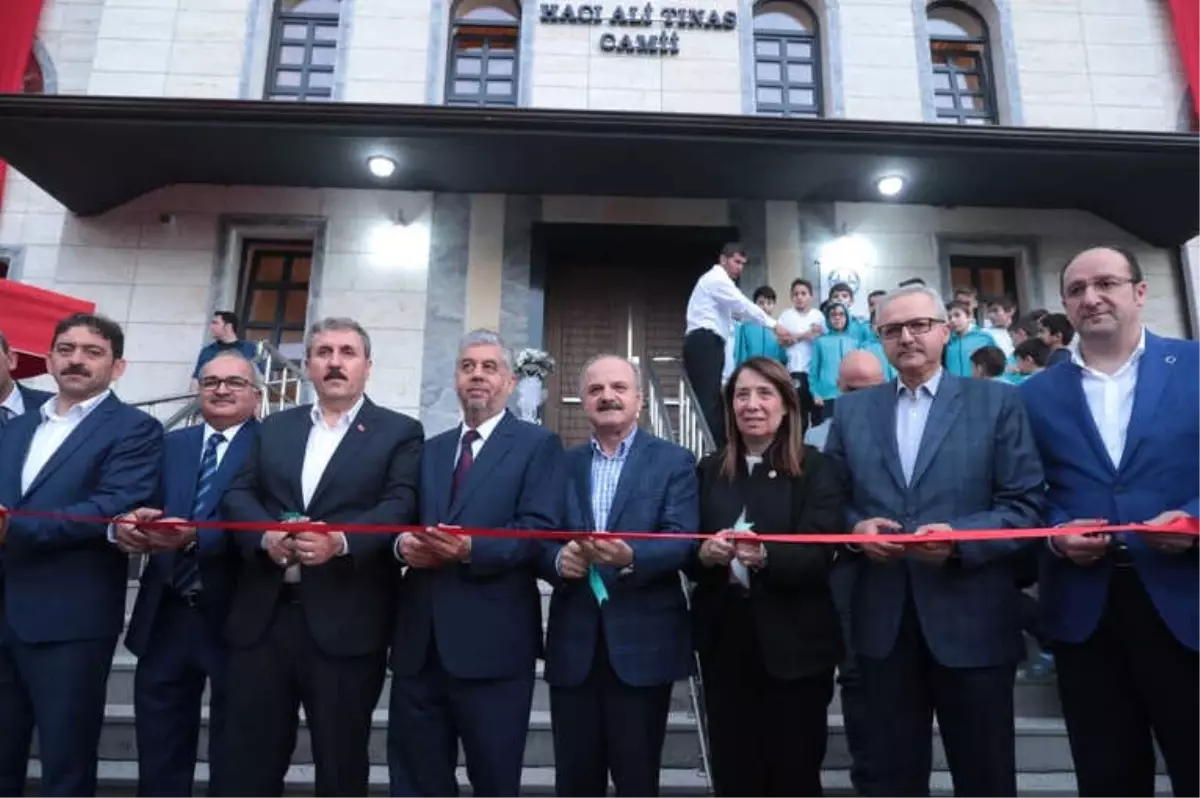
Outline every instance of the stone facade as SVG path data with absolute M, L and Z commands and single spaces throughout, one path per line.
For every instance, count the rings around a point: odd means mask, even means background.
M 815 254 L 835 235 L 850 231 L 870 241 L 876 255 L 862 275 L 864 288 L 888 287 L 911 275 L 948 289 L 950 254 L 1011 254 L 1019 261 L 1018 299 L 1022 308 L 1057 307 L 1057 268 L 1070 253 L 1097 241 L 1121 242 L 1142 254 L 1152 288 L 1147 317 L 1156 332 L 1186 335 L 1199 252 L 1195 241 L 1183 271 L 1176 252 L 1155 250 L 1088 213 L 1018 209 L 940 208 L 885 203 L 806 205 L 792 202 L 420 194 L 404 192 L 181 186 L 153 193 L 98 218 L 77 219 L 19 174 L 10 173 L 0 213 L 0 255 L 8 253 L 11 277 L 97 301 L 100 310 L 127 325 L 130 367 L 119 390 L 130 400 L 182 391 L 211 311 L 236 304 L 238 236 L 306 237 L 317 245 L 308 317 L 342 313 L 360 318 L 377 340 L 371 392 L 382 403 L 423 417 L 432 433 L 456 422 L 450 379 L 456 338 L 467 328 L 496 327 L 517 346 L 542 342 L 543 298 L 531 264 L 531 236 L 536 223 L 737 226 L 754 256 L 745 287 L 768 281 L 782 294 L 795 276 L 815 277 Z M 1185 87 L 1165 5 L 1159 0 L 970 0 L 988 24 L 998 117 L 1002 124 L 1162 131 L 1179 129 Z M 37 45 L 50 91 L 73 94 L 233 98 L 262 97 L 275 0 L 47 0 Z M 519 37 L 519 104 L 527 107 L 675 113 L 752 113 L 754 109 L 753 0 L 681 0 L 667 5 L 737 12 L 737 29 L 680 31 L 678 56 L 619 55 L 602 51 L 600 37 L 612 27 L 541 22 L 541 3 L 524 2 Z M 818 21 L 821 110 L 828 117 L 930 122 L 935 116 L 923 0 L 826 0 L 809 4 Z M 353 102 L 440 103 L 444 95 L 452 0 L 342 0 L 333 99 Z

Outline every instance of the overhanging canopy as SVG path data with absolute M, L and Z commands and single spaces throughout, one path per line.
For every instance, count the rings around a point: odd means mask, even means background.
M 49 351 L 55 326 L 63 319 L 75 313 L 90 313 L 95 311 L 95 303 L 14 281 L 0 280 L 0 329 L 12 350 L 19 354 L 13 376 L 19 380 L 46 373 L 45 357 Z
M 1179 246 L 1200 229 L 1198 140 L 1189 134 L 955 126 L 844 120 L 520 109 L 17 95 L 0 97 L 0 155 L 78 215 L 99 214 L 158 187 L 181 183 L 399 189 L 424 191 L 764 199 L 808 201 L 880 201 L 874 183 L 883 174 L 902 173 L 909 183 L 899 202 L 929 205 L 1077 209 L 1094 212 L 1155 246 Z M 368 174 L 365 159 L 374 154 L 390 155 L 400 164 L 393 177 L 381 181 Z

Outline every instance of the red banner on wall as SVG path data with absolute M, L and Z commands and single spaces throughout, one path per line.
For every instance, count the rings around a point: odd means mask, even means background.
M 1200 105 L 1200 0 L 1170 0 L 1170 4 L 1175 34 L 1193 104 L 1193 123 Z
M 25 73 L 33 49 L 33 45 L 44 0 L 0 0 L 0 93 L 16 93 L 22 91 Z M 2 204 L 6 164 L 0 159 L 0 204 Z
M 14 281 L 0 280 L 0 328 L 13 351 L 18 355 L 13 377 L 23 379 L 46 373 L 45 357 L 49 350 L 55 326 L 63 319 L 75 313 L 92 313 L 95 309 L 94 303 Z

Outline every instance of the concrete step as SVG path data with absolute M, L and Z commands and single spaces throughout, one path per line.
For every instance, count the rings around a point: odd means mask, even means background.
M 1023 798 L 1055 798 L 1078 795 L 1074 774 L 1070 772 L 1018 773 L 1017 795 Z M 97 795 L 106 798 L 130 795 L 137 785 L 137 763 L 102 761 L 99 765 L 99 781 Z M 680 798 L 708 795 L 702 773 L 694 771 L 664 770 L 661 776 L 661 795 L 665 798 Z M 527 768 L 523 769 L 521 795 L 526 796 L 554 796 L 554 771 L 551 767 Z M 315 774 L 313 765 L 292 765 L 285 777 L 285 796 L 312 795 Z M 847 769 L 829 769 L 821 772 L 825 795 L 832 796 L 854 796 Z M 369 777 L 369 796 L 384 796 L 388 794 L 387 766 L 371 766 Z M 938 798 L 954 795 L 949 773 L 936 771 L 931 778 L 931 795 Z M 40 782 L 40 762 L 35 759 L 30 762 L 26 795 L 36 795 Z M 196 777 L 196 794 L 204 794 L 208 781 L 207 763 L 198 763 Z M 1158 776 L 1155 785 L 1155 796 L 1171 796 L 1169 781 L 1165 776 Z M 459 767 L 457 773 L 460 792 L 465 795 L 472 795 L 465 768 Z
M 1043 718 L 1018 718 L 1016 722 L 1016 753 L 1019 770 L 1028 773 L 1050 773 L 1071 771 L 1072 765 L 1065 727 L 1061 719 Z M 114 761 L 136 761 L 136 744 L 133 706 L 129 704 L 114 704 L 106 707 L 106 717 L 99 750 L 100 759 Z M 689 713 L 676 711 L 670 714 L 663 752 L 663 767 L 667 769 L 696 769 L 699 765 L 699 746 L 693 717 Z M 536 710 L 531 712 L 525 756 L 526 767 L 551 767 L 553 763 L 553 747 L 549 711 Z M 825 766 L 831 769 L 849 769 L 850 759 L 846 743 L 843 718 L 840 714 L 831 714 L 829 718 L 830 734 Z M 369 749 L 371 763 L 386 765 L 386 732 L 388 712 L 378 709 L 374 714 Z M 298 765 L 311 764 L 311 746 L 301 711 L 301 730 L 292 762 Z M 938 728 L 934 725 L 934 770 L 947 770 L 947 765 Z M 207 708 L 203 708 L 199 755 L 201 760 L 207 760 Z

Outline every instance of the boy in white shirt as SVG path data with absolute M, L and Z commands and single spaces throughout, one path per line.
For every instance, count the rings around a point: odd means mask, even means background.
M 812 283 L 798 277 L 791 285 L 791 296 L 793 307 L 786 310 L 779 317 L 778 324 L 794 336 L 797 340 L 787 348 L 788 362 L 787 366 L 799 394 L 802 421 L 806 430 L 809 425 L 814 404 L 810 389 L 808 371 L 812 353 L 812 341 L 826 330 L 824 315 L 820 311 L 812 307 L 813 293 Z

